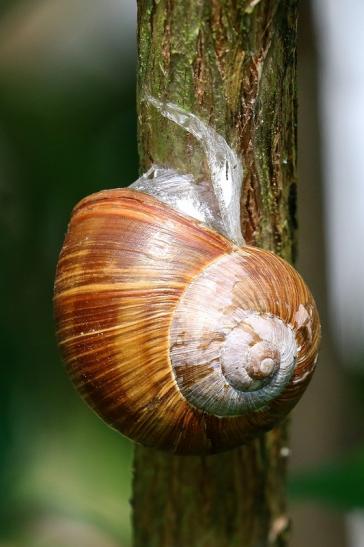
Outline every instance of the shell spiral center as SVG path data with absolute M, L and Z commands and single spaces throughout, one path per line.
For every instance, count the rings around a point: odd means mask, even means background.
M 279 349 L 275 344 L 265 340 L 252 341 L 251 333 L 247 332 L 241 325 L 233 330 L 226 336 L 221 353 L 221 366 L 222 372 L 228 383 L 234 388 L 241 391 L 255 391 L 266 385 L 277 372 L 281 361 L 281 355 Z

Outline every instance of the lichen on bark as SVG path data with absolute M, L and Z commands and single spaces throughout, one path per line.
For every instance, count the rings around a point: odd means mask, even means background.
M 145 170 L 154 162 L 190 172 L 199 180 L 208 177 L 208 170 L 203 151 L 192 137 L 174 124 L 163 118 L 143 100 L 146 93 L 173 102 L 197 115 L 223 135 L 240 156 L 244 167 L 244 178 L 241 199 L 241 219 L 243 232 L 248 243 L 274 250 L 289 261 L 294 258 L 296 171 L 296 41 L 297 0 L 138 0 L 138 43 L 139 49 L 138 98 L 139 147 L 141 170 Z M 285 546 L 288 526 L 285 495 L 286 448 L 287 438 L 285 424 L 246 446 L 218 456 L 202 457 L 177 457 L 136 446 L 134 477 L 133 515 L 134 546 L 163 547 L 235 547 Z

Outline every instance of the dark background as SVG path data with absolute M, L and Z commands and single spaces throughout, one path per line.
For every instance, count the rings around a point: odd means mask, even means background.
M 109 429 L 82 403 L 67 379 L 56 347 L 52 309 L 52 294 L 55 265 L 72 207 L 82 197 L 100 189 L 128 185 L 137 178 L 135 94 L 135 10 L 134 1 L 63 0 L 11 0 L 0 6 L 0 225 L 1 288 L 0 477 L 0 546 L 43 547 L 106 547 L 130 545 L 129 500 L 131 493 L 132 446 L 128 441 Z M 294 528 L 292 547 L 361 546 L 355 536 L 362 525 L 361 508 L 364 504 L 364 449 L 361 425 L 364 414 L 362 368 L 348 368 L 337 347 L 328 301 L 327 241 L 330 236 L 325 225 L 324 170 L 320 152 L 325 130 L 320 119 L 319 87 L 322 64 L 309 4 L 303 4 L 300 26 L 299 57 L 299 250 L 299 268 L 316 295 L 323 322 L 323 346 L 317 374 L 309 390 L 293 414 L 292 449 L 289 489 Z

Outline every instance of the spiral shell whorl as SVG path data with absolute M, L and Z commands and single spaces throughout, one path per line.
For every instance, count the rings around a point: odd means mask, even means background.
M 279 396 L 289 384 L 294 374 L 299 350 L 294 328 L 294 310 L 289 309 L 290 303 L 288 299 L 273 315 L 263 297 L 267 294 L 274 298 L 279 285 L 257 271 L 255 287 L 250 287 L 244 250 L 222 257 L 206 267 L 190 284 L 178 303 L 171 326 L 171 340 L 170 357 L 177 384 L 183 396 L 196 408 L 217 416 L 234 416 L 261 410 Z M 255 258 L 257 267 L 261 258 L 267 259 L 261 250 Z M 277 260 L 277 267 L 282 267 L 283 261 L 272 255 L 272 261 Z
M 221 353 L 221 367 L 222 373 L 230 385 L 239 391 L 255 391 L 266 385 L 277 372 L 280 363 L 281 355 L 277 345 L 270 341 L 259 339 L 258 342 L 254 340 L 255 336 L 244 327 L 249 326 L 249 314 L 247 314 L 246 323 L 244 321 L 235 328 L 226 336 Z M 272 324 L 271 328 L 275 327 L 274 318 L 272 318 Z
M 243 392 L 254 392 L 255 400 L 247 406 L 251 409 L 259 407 L 259 399 L 265 394 L 267 400 L 279 394 L 290 379 L 294 368 L 297 351 L 293 330 L 278 318 L 264 314 L 243 311 L 236 316 L 242 315 L 241 321 L 226 337 L 221 354 L 221 370 L 226 380 L 233 388 Z

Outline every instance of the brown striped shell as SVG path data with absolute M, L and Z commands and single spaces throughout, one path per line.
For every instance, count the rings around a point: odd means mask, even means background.
M 316 362 L 320 329 L 318 316 L 313 298 L 300 276 L 289 264 L 270 252 L 247 246 L 240 249 L 218 233 L 176 212 L 155 198 L 133 190 L 116 189 L 97 193 L 81 201 L 74 210 L 58 263 L 54 299 L 59 343 L 72 380 L 83 397 L 108 424 L 137 442 L 179 453 L 213 453 L 239 446 L 261 432 L 271 428 L 291 410 L 308 384 Z

